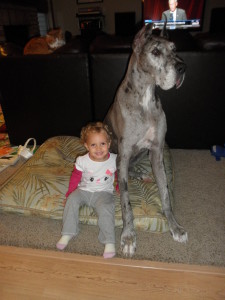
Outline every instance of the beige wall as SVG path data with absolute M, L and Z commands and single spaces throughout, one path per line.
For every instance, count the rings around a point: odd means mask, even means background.
M 102 8 L 102 11 L 105 16 L 105 24 L 103 30 L 108 33 L 112 34 L 115 32 L 114 17 L 114 12 L 127 12 L 136 11 L 136 23 L 141 20 L 141 6 L 142 0 L 105 0 L 101 3 L 96 3 L 77 5 L 76 0 L 52 0 L 53 4 L 55 20 L 56 26 L 61 27 L 63 31 L 68 30 L 74 35 L 80 34 L 79 26 L 78 25 L 78 21 L 76 17 L 76 13 L 78 12 L 78 7 L 91 7 L 98 6 Z M 49 20 L 49 25 L 52 29 L 52 20 L 50 14 L 48 18 Z
M 113 34 L 115 33 L 114 14 L 116 12 L 123 12 L 136 11 L 136 23 L 141 21 L 141 6 L 142 0 L 105 0 L 101 3 L 77 5 L 76 0 L 52 0 L 53 4 L 55 20 L 56 26 L 61 27 L 64 32 L 67 30 L 71 32 L 74 35 L 80 34 L 79 26 L 78 25 L 78 21 L 76 17 L 76 13 L 78 12 L 78 7 L 87 7 L 98 6 L 102 8 L 102 11 L 105 16 L 105 25 L 103 29 L 106 33 Z M 203 26 L 203 31 L 205 32 L 209 30 L 210 22 L 211 9 L 215 7 L 225 7 L 225 0 L 207 0 L 206 2 L 204 23 Z M 50 13 L 48 17 L 49 21 L 49 27 L 52 28 L 52 21 Z

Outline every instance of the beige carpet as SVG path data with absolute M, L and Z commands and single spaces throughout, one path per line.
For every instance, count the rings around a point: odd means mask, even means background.
M 209 150 L 171 150 L 173 160 L 175 176 L 175 186 L 174 190 L 175 200 L 174 212 L 177 219 L 188 231 L 189 239 L 188 243 L 182 244 L 173 241 L 170 233 L 162 234 L 157 234 L 142 232 L 137 232 L 137 250 L 134 258 L 137 259 L 194 264 L 208 265 L 225 266 L 225 158 L 218 162 L 210 154 Z M 0 216 L 0 244 L 13 246 L 48 249 L 55 250 L 55 244 L 60 237 L 61 221 L 1 213 Z M 97 240 L 98 232 L 98 228 L 93 226 L 88 226 L 82 225 L 81 232 L 77 238 L 72 240 L 66 251 L 95 255 L 102 255 L 103 247 Z M 119 241 L 121 230 L 117 228 L 116 232 L 117 242 L 117 257 L 122 256 L 119 246 Z

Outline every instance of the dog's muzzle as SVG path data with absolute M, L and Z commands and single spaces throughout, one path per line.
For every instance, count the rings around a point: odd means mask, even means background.
M 181 86 L 183 82 L 185 77 L 186 65 L 182 62 L 177 62 L 175 66 L 176 71 L 177 75 L 176 82 L 176 89 L 180 88 L 180 86 Z
M 184 80 L 185 75 L 186 67 L 185 63 L 181 62 L 177 62 L 175 66 L 175 67 L 177 74 L 176 85 L 176 89 L 179 89 L 179 86 L 180 88 Z

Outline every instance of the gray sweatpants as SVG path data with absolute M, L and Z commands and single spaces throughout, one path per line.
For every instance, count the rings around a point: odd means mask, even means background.
M 106 192 L 90 192 L 78 189 L 70 194 L 67 200 L 63 216 L 63 222 L 62 235 L 71 235 L 76 236 L 79 232 L 79 210 L 80 206 L 87 205 L 93 208 L 97 214 L 98 218 L 98 225 L 100 230 L 98 238 L 100 242 L 104 244 L 111 243 L 115 243 L 115 233 L 114 229 L 115 225 L 115 203 L 113 198 L 113 194 Z

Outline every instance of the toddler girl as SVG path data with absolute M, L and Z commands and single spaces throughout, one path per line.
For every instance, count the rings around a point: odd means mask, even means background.
M 94 208 L 98 216 L 99 236 L 99 241 L 105 245 L 103 256 L 105 258 L 111 258 L 115 256 L 115 234 L 114 229 L 115 223 L 114 219 L 115 211 L 115 205 L 113 197 L 114 184 L 114 177 L 116 170 L 116 154 L 109 153 L 109 151 L 111 140 L 109 131 L 107 126 L 100 122 L 91 123 L 82 129 L 81 134 L 81 140 L 88 152 L 85 156 L 80 156 L 76 159 L 75 166 L 70 179 L 68 191 L 66 194 L 66 203 L 63 216 L 63 223 L 62 236 L 56 245 L 59 250 L 63 250 L 67 245 L 70 240 L 78 234 L 79 230 L 78 226 L 79 222 L 79 208 L 83 205 L 87 205 Z

